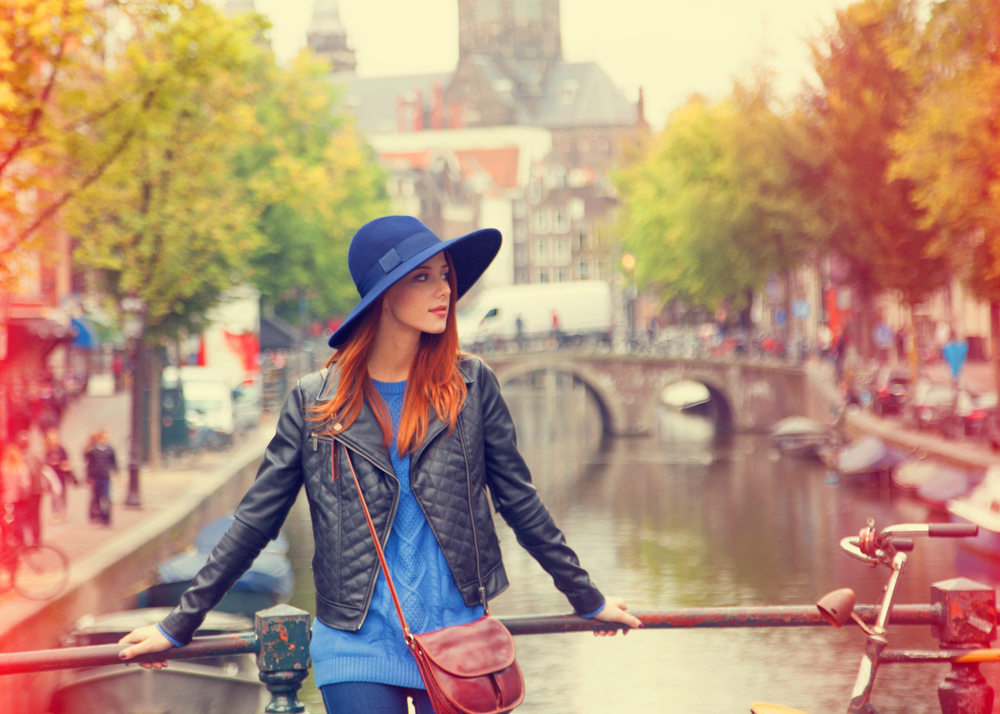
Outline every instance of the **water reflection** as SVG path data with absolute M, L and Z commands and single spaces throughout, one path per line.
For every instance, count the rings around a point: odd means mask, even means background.
M 871 516 L 880 524 L 943 519 L 918 502 L 884 490 L 855 487 L 829 478 L 819 462 L 774 458 L 765 435 L 717 433 L 708 419 L 664 409 L 658 414 L 656 433 L 643 438 L 613 440 L 602 436 L 599 410 L 583 387 L 552 373 L 529 376 L 503 390 L 518 427 L 519 443 L 542 496 L 601 590 L 626 597 L 633 609 L 812 603 L 827 591 L 847 585 L 857 590 L 859 603 L 872 603 L 879 596 L 888 571 L 873 571 L 839 553 L 838 539 L 858 531 Z M 857 628 L 805 628 L 781 630 L 649 630 L 609 639 L 585 634 L 518 637 L 518 657 L 525 673 L 528 697 L 520 712 L 554 714 L 696 712 L 745 712 L 753 701 L 768 700 L 814 712 L 845 710 L 865 640 Z M 962 574 L 993 585 L 1000 580 L 997 564 L 971 555 L 948 540 L 922 540 L 912 555 L 901 584 L 900 602 L 927 602 L 930 583 Z M 497 615 L 557 614 L 570 610 L 566 600 L 498 518 L 498 530 L 512 587 L 493 603 Z M 939 712 L 936 688 L 948 665 L 897 665 L 881 669 L 874 702 L 882 711 Z M 312 610 L 308 563 L 312 550 L 307 511 L 300 499 L 287 526 L 300 589 L 293 604 Z M 893 647 L 937 647 L 927 628 L 897 627 L 890 632 Z M 307 687 L 304 698 L 322 712 L 321 699 Z M 997 688 L 990 665 L 982 668 Z

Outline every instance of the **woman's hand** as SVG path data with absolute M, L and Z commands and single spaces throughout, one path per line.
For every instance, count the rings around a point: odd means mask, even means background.
M 165 651 L 173 646 L 159 630 L 155 625 L 137 628 L 120 639 L 118 643 L 133 643 L 133 646 L 125 648 L 119 653 L 119 657 L 126 662 L 134 657 L 139 655 Z M 167 667 L 166 661 L 140 663 L 141 667 L 148 669 L 161 669 Z
M 641 620 L 626 612 L 627 606 L 623 598 L 610 596 L 606 598 L 605 606 L 593 619 L 605 622 L 620 623 L 626 625 L 622 633 L 627 634 L 630 628 L 638 628 L 642 627 Z M 597 636 L 616 635 L 618 630 L 595 630 L 593 635 Z

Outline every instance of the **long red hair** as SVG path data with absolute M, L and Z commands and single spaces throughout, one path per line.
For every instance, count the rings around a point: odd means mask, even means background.
M 397 438 L 397 449 L 401 455 L 409 453 L 423 442 L 427 432 L 430 408 L 434 408 L 439 419 L 453 430 L 466 395 L 465 381 L 458 368 L 459 347 L 455 309 L 457 297 L 455 270 L 450 256 L 445 251 L 444 255 L 449 268 L 448 279 L 451 290 L 445 330 L 440 334 L 422 333 L 418 350 L 409 373 Z M 323 433 L 332 435 L 346 429 L 359 416 L 365 399 L 371 407 L 384 434 L 384 443 L 387 448 L 392 444 L 392 423 L 387 407 L 368 374 L 367 366 L 379 325 L 383 301 L 381 295 L 365 312 L 350 337 L 328 361 L 327 367 L 339 369 L 339 381 L 336 394 L 332 400 L 314 406 L 312 419 L 324 423 Z

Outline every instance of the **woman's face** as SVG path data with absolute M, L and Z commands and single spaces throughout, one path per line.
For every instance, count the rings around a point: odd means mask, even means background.
M 449 269 L 444 253 L 439 253 L 402 278 L 384 294 L 382 313 L 379 329 L 398 329 L 439 334 L 446 329 L 451 290 L 448 280 Z

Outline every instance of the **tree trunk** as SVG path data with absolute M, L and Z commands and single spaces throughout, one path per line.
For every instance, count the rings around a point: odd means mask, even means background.
M 147 351 L 148 358 L 147 363 L 147 373 L 149 381 L 149 449 L 149 464 L 152 474 L 158 473 L 161 455 L 161 390 L 162 374 L 161 351 L 158 347 Z
M 792 312 L 794 285 L 793 274 L 791 270 L 786 270 L 783 275 L 785 284 L 784 299 L 785 322 L 784 329 L 784 341 L 787 349 L 794 334 L 792 329 L 793 317 Z
M 1000 337 L 1000 301 L 994 300 L 990 300 L 990 356 L 994 372 L 995 383 L 998 394 L 1000 394 L 1000 349 L 998 349 Z

